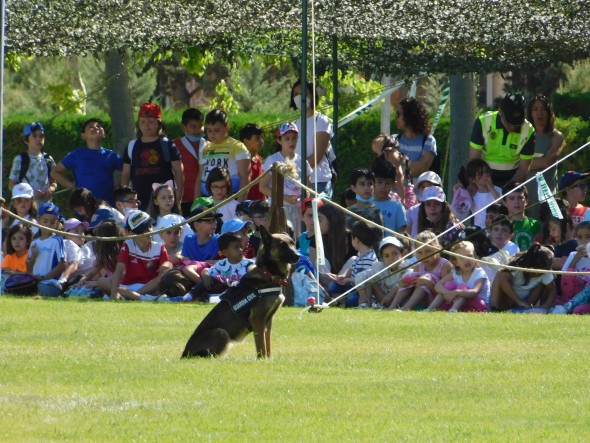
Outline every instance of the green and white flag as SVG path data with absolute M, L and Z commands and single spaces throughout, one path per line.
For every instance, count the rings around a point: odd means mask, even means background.
M 563 219 L 562 213 L 553 195 L 546 182 L 542 173 L 537 173 L 535 177 L 537 182 L 538 200 L 540 203 L 546 201 L 548 204 L 550 209 L 553 216 L 559 219 Z

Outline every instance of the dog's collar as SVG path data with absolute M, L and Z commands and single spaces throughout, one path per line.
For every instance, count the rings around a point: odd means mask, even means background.
M 285 279 L 276 276 L 272 274 L 266 270 L 260 267 L 256 267 L 260 272 L 263 276 L 269 279 L 274 283 L 276 283 L 284 287 L 288 285 L 288 281 Z

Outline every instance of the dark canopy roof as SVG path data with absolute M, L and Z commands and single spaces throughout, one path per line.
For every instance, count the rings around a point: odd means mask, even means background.
M 590 41 L 587 37 L 590 9 L 588 1 L 470 0 L 316 0 L 314 4 L 316 49 L 319 58 L 329 59 L 332 35 L 338 36 L 341 62 L 355 68 L 391 74 L 427 72 L 467 72 L 506 71 L 511 69 L 546 65 L 557 61 L 568 62 L 590 56 Z M 28 55 L 63 55 L 95 53 L 124 47 L 134 51 L 152 51 L 156 48 L 177 49 L 204 44 L 233 50 L 296 56 L 300 53 L 301 2 L 274 0 L 213 1 L 209 0 L 6 0 L 6 52 Z M 308 10 L 311 33 L 311 1 Z

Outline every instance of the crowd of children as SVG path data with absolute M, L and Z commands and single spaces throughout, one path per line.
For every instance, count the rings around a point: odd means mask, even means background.
M 229 136 L 228 116 L 219 108 L 206 114 L 192 108 L 182 113 L 183 136 L 171 141 L 165 137 L 159 106 L 147 102 L 139 108 L 137 139 L 131 141 L 121 156 L 102 147 L 105 132 L 99 119 L 88 119 L 81 128 L 81 138 L 88 146 L 71 152 L 58 164 L 43 151 L 45 135 L 44 125 L 35 121 L 22 129 L 27 152 L 14 158 L 9 183 L 13 198 L 3 216 L 3 282 L 18 274 L 31 275 L 37 285 L 37 293 L 44 296 L 82 295 L 109 300 L 206 301 L 233 285 L 252 267 L 260 242 L 258 226 L 269 225 L 273 191 L 270 174 L 238 197 L 235 193 L 280 162 L 290 171 L 284 180 L 283 205 L 288 225 L 302 255 L 293 282 L 296 304 L 301 304 L 306 291 L 331 303 L 345 307 L 458 312 L 515 311 L 571 313 L 590 313 L 590 277 L 579 274 L 554 275 L 555 270 L 586 272 L 590 270 L 590 213 L 584 205 L 590 174 L 568 171 L 559 180 L 558 210 L 544 202 L 532 211 L 539 219 L 528 215 L 528 188 L 512 181 L 501 187 L 493 185 L 490 165 L 477 157 L 468 162 L 450 203 L 443 189 L 443 180 L 436 172 L 419 168 L 422 157 L 432 163 L 436 145 L 427 125 L 414 133 L 407 129 L 398 137 L 377 137 L 372 146 L 377 155 L 369 168 L 357 167 L 350 172 L 348 188 L 342 198 L 343 209 L 326 198 L 302 198 L 302 183 L 308 186 L 319 180 L 309 160 L 300 156 L 299 123 L 285 122 L 276 127 L 276 152 L 262 159 L 263 129 L 253 123 L 246 124 L 239 133 L 240 141 Z M 71 189 L 68 211 L 63 211 L 51 201 L 58 184 Z M 417 154 L 404 164 L 401 142 L 411 135 Z M 121 186 L 115 187 L 113 172 L 121 170 Z M 293 103 L 297 104 L 300 83 L 292 93 Z M 308 114 L 313 124 L 314 107 L 308 102 Z M 97 239 L 86 242 L 83 234 L 96 235 Z M 412 110 L 413 102 L 397 113 Z M 73 217 L 65 218 L 62 213 L 71 211 Z M 327 125 L 322 135 L 331 133 Z

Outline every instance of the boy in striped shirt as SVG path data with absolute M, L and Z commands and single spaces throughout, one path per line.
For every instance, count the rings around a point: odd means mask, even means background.
M 378 260 L 373 246 L 381 237 L 381 231 L 371 226 L 361 219 L 352 224 L 351 230 L 352 246 L 358 253 L 351 266 L 342 273 L 336 277 L 336 281 L 331 283 L 328 290 L 331 297 L 334 297 L 352 288 L 354 284 L 356 275 L 361 272 L 372 267 L 373 263 Z M 358 305 L 359 293 L 355 292 L 347 296 L 345 303 L 345 307 L 355 307 Z

